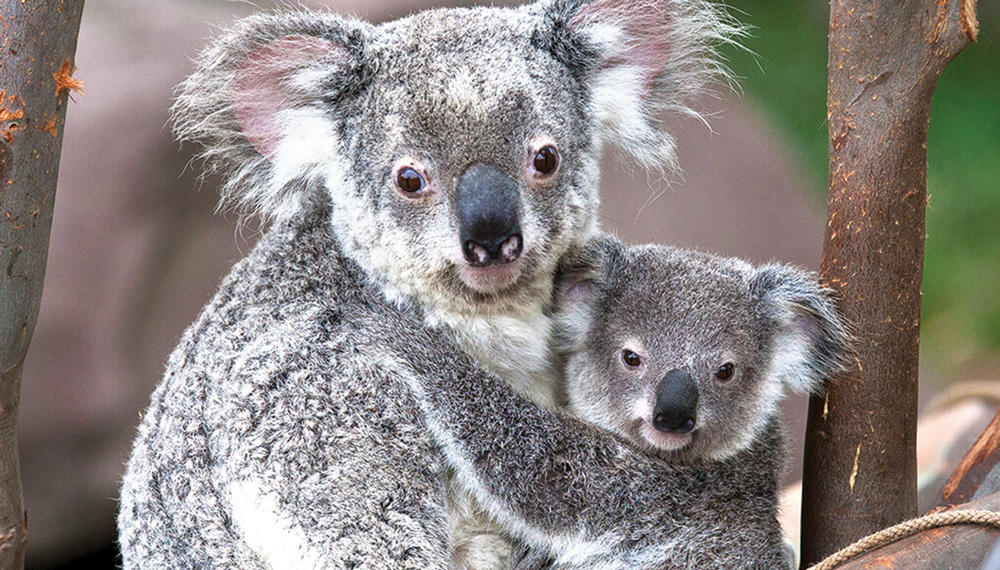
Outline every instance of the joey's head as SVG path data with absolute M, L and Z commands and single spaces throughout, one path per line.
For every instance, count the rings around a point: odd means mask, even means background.
M 850 338 L 829 294 L 810 273 L 777 263 L 754 268 L 744 261 L 660 246 L 626 247 L 604 235 L 563 259 L 557 281 L 556 297 L 560 348 L 565 358 L 567 389 L 572 409 L 583 418 L 652 449 L 669 460 L 724 459 L 749 446 L 776 412 L 779 401 L 787 389 L 804 392 L 819 390 L 822 381 L 843 366 Z
M 332 222 L 347 252 L 391 291 L 451 310 L 501 312 L 547 299 L 558 257 L 594 232 L 598 198 L 598 163 L 604 144 L 614 144 L 647 166 L 670 167 L 674 164 L 673 142 L 660 123 L 662 111 L 691 112 L 685 104 L 710 81 L 724 74 L 713 47 L 741 31 L 712 4 L 695 0 L 543 0 L 518 8 L 432 9 L 377 26 L 332 14 L 301 11 L 262 14 L 240 21 L 201 54 L 197 71 L 182 84 L 174 111 L 177 136 L 202 142 L 208 166 L 227 175 L 223 198 L 270 219 L 292 219 L 324 193 L 332 206 Z

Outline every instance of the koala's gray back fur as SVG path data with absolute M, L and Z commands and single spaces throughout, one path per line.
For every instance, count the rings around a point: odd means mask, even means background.
M 273 229 L 246 260 L 238 264 L 172 355 L 165 378 L 144 417 L 124 481 L 119 522 L 125 568 L 215 568 L 300 567 L 351 568 L 445 568 L 448 548 L 438 458 L 406 387 L 378 370 L 385 355 L 358 349 L 367 328 L 391 326 L 390 322 L 368 319 L 365 304 L 383 302 L 363 289 L 364 277 L 355 266 L 341 258 L 324 215 L 315 214 L 309 225 Z M 233 503 L 253 500 L 240 485 L 247 481 L 264 491 L 278 509 Z M 245 528 L 249 522 L 240 518 L 248 507 L 274 519 L 259 521 L 265 528 Z M 299 545 L 280 542 L 306 528 Z M 271 544 L 247 546 L 270 534 Z

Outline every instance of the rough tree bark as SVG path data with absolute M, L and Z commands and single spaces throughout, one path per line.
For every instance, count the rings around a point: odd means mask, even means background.
M 937 79 L 951 59 L 976 37 L 975 0 L 917 0 L 906 2 L 877 2 L 858 0 L 831 0 L 827 99 L 830 143 L 830 178 L 827 226 L 821 272 L 824 282 L 839 293 L 842 313 L 853 322 L 858 340 L 855 367 L 831 383 L 826 396 L 810 400 L 805 453 L 802 524 L 802 568 L 866 535 L 916 515 L 915 435 L 917 400 L 917 360 L 926 195 L 926 140 L 931 100 Z
M 27 520 L 23 509 L 16 436 L 16 425 L 23 361 L 37 319 L 46 262 L 64 121 L 68 95 L 80 85 L 72 76 L 73 64 L 83 0 L 24 0 L 3 2 L 0 6 L 0 569 L 22 568 L 27 537 Z

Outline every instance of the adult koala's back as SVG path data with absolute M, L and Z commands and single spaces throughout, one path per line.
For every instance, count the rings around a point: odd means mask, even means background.
M 559 256 L 595 231 L 599 157 L 605 143 L 617 144 L 645 164 L 672 164 L 674 144 L 656 120 L 662 110 L 682 108 L 686 97 L 720 72 L 711 44 L 736 30 L 707 3 L 673 1 L 546 0 L 514 9 L 479 8 L 430 11 L 378 26 L 327 14 L 299 11 L 258 15 L 239 22 L 200 55 L 197 70 L 182 86 L 174 112 L 178 138 L 201 142 L 208 170 L 224 174 L 223 199 L 274 223 L 248 258 L 236 266 L 172 356 L 142 424 L 124 479 L 119 523 L 125 568 L 342 567 L 443 567 L 447 557 L 438 454 L 405 384 L 381 366 L 419 351 L 468 352 L 479 364 L 538 401 L 553 401 L 546 341 L 551 325 L 545 310 Z M 486 374 L 469 360 L 463 369 L 470 379 Z M 433 329 L 433 344 L 406 343 Z M 401 335 L 402 343 L 385 342 L 386 332 Z
M 443 566 L 444 522 L 440 502 L 435 500 L 439 465 L 405 387 L 378 371 L 380 354 L 359 353 L 353 346 L 364 339 L 366 304 L 382 302 L 375 292 L 360 287 L 365 277 L 355 265 L 341 258 L 325 217 L 315 214 L 305 221 L 272 229 L 250 256 L 235 267 L 197 322 L 185 334 L 145 414 L 124 481 L 120 516 L 121 544 L 125 567 L 196 568 L 314 567 L 324 560 L 348 567 L 366 561 L 412 568 Z

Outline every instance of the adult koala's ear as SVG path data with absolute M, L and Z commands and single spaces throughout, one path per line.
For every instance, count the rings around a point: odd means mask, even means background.
M 602 293 L 624 256 L 625 248 L 618 240 L 608 235 L 597 235 L 581 246 L 571 250 L 561 258 L 554 282 L 553 309 L 558 327 L 557 337 L 561 348 L 568 351 L 576 348 L 585 341 L 586 332 L 591 329 L 591 320 L 601 301 Z
M 717 4 L 701 0 L 542 0 L 543 21 L 539 40 L 589 88 L 592 111 L 599 119 L 603 139 L 621 148 L 646 167 L 668 169 L 676 167 L 675 142 L 663 129 L 661 121 L 665 111 L 700 117 L 699 113 L 688 106 L 690 99 L 716 80 L 729 80 L 729 74 L 717 50 L 717 45 L 734 42 L 745 35 L 745 29 Z
M 303 196 L 303 182 L 323 176 L 323 169 L 338 164 L 338 143 L 332 112 L 337 103 L 361 89 L 368 79 L 370 64 L 364 58 L 365 43 L 374 31 L 368 23 L 324 13 L 287 11 L 259 14 L 243 19 L 212 42 L 197 58 L 197 69 L 178 88 L 178 97 L 172 109 L 175 136 L 182 141 L 195 141 L 202 144 L 207 173 L 218 172 L 225 175 L 221 201 L 270 220 L 294 212 Z
M 837 313 L 831 290 L 821 286 L 814 274 L 781 264 L 769 264 L 756 269 L 751 281 L 752 298 L 758 300 L 766 334 L 771 338 L 771 360 L 766 375 L 771 378 L 777 378 L 785 386 L 799 392 L 817 392 L 822 386 L 822 381 L 845 368 L 849 359 L 851 338 L 847 325 Z

